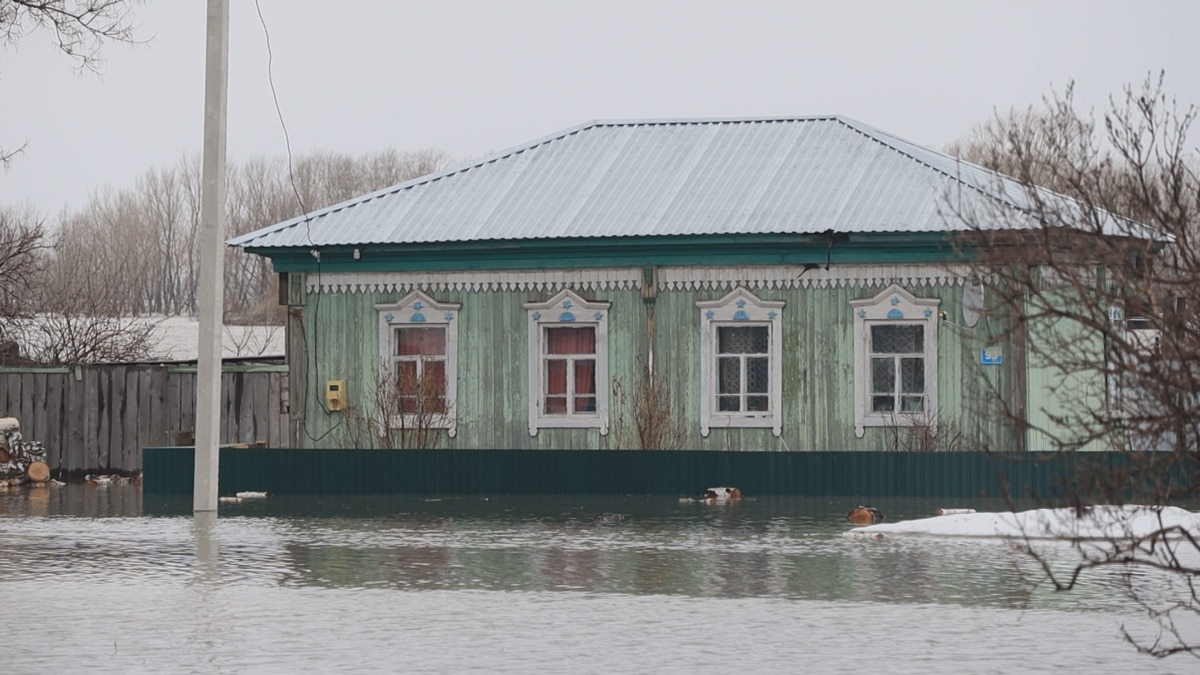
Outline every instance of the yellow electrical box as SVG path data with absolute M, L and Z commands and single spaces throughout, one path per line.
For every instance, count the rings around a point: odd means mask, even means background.
M 328 380 L 326 383 L 326 407 L 328 411 L 333 412 L 341 411 L 344 407 L 345 403 L 345 380 Z

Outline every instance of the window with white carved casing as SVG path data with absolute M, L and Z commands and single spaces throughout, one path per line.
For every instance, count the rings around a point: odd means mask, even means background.
M 893 285 L 873 297 L 851 301 L 854 315 L 854 392 L 855 434 L 861 438 L 868 427 L 914 424 L 935 424 L 937 412 L 937 339 L 939 298 L 918 298 L 897 285 Z
M 609 411 L 608 334 L 608 302 L 588 301 L 569 289 L 560 292 L 547 301 L 526 303 L 529 325 L 529 433 L 534 436 L 541 428 L 597 428 L 602 435 L 608 432 Z
M 706 437 L 712 428 L 769 427 L 777 437 L 782 433 L 782 312 L 785 302 L 762 300 L 744 288 L 738 288 L 721 299 L 697 302 L 701 324 L 701 434 Z
M 381 359 L 381 384 L 394 388 L 394 395 L 377 392 L 381 408 L 395 408 L 379 412 L 386 414 L 388 427 L 395 429 L 431 428 L 448 430 L 450 437 L 456 434 L 457 358 L 457 328 L 460 305 L 455 303 L 442 303 L 419 291 L 414 291 L 397 302 L 375 305 L 379 320 L 379 351 Z

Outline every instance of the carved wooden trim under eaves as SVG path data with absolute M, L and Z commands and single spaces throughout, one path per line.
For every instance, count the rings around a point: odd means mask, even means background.
M 807 268 L 800 266 L 689 267 L 665 267 L 660 270 L 659 291 L 694 290 L 728 290 L 738 287 L 754 289 L 842 288 L 881 287 L 896 284 L 907 287 L 927 287 L 962 286 L 975 272 L 967 265 L 834 265 L 827 270 L 822 267 Z
M 525 271 L 466 271 L 402 273 L 358 273 L 346 272 L 311 274 L 307 277 L 307 292 L 327 294 L 386 293 L 400 293 L 413 291 L 438 292 L 558 291 L 563 289 L 586 290 L 636 290 L 641 287 L 642 273 L 641 268 L 599 268 L 594 269 Z
M 556 292 L 566 289 L 578 291 L 637 290 L 643 286 L 644 272 L 640 267 L 562 270 L 514 271 L 346 272 L 311 274 L 307 276 L 306 286 L 308 293 L 337 294 L 378 293 L 406 293 L 418 290 L 428 293 L 455 292 Z M 827 270 L 822 267 L 808 268 L 802 266 L 660 267 L 657 277 L 657 291 L 713 290 L 728 291 L 741 286 L 748 289 L 871 288 L 896 284 L 907 288 L 961 286 L 976 273 L 968 265 L 836 265 Z

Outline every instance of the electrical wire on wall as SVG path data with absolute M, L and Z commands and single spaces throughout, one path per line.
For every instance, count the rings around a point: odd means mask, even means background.
M 310 349 L 307 331 L 303 329 L 304 321 L 301 322 L 301 336 L 306 364 L 311 366 L 310 370 L 316 382 L 320 382 L 318 353 L 319 321 L 321 290 L 321 253 L 311 236 L 311 223 L 312 219 L 296 184 L 293 157 L 290 138 L 281 108 L 273 78 L 273 54 L 268 27 L 263 14 L 259 0 L 255 0 L 255 7 L 263 30 L 268 59 L 267 68 L 268 81 L 278 119 L 283 133 L 286 151 L 289 182 L 302 215 L 305 228 L 306 238 L 316 265 L 316 289 L 311 320 L 312 332 L 312 349 Z M 311 442 L 319 442 L 328 436 L 342 424 L 343 419 L 340 415 L 335 423 L 319 436 L 312 435 L 306 418 L 303 426 L 305 435 Z M 326 406 L 322 398 L 317 396 L 318 405 L 327 415 L 331 412 Z M 311 388 L 310 383 L 306 382 L 304 408 L 307 412 L 307 398 Z

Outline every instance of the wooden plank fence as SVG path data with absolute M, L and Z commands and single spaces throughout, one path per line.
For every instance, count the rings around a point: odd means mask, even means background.
M 46 448 L 51 469 L 56 475 L 141 470 L 143 448 L 154 446 L 191 445 L 194 432 L 196 372 L 195 365 L 161 364 L 104 364 L 66 367 L 0 367 L 0 417 L 18 417 L 25 441 L 41 441 Z M 220 444 L 263 443 L 272 448 L 289 445 L 289 385 L 286 365 L 227 365 L 223 366 Z

